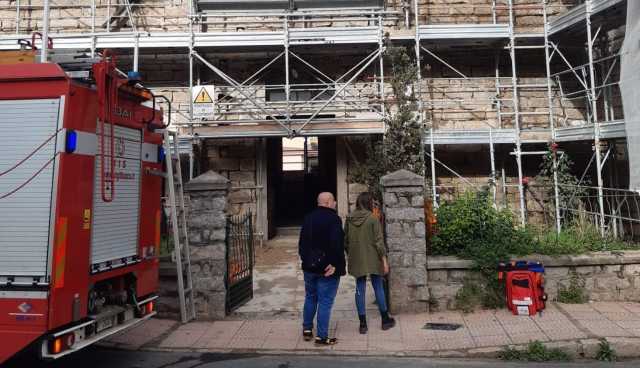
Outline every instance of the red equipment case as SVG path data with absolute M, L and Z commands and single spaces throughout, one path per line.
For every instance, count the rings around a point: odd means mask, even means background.
M 528 262 L 514 262 L 508 265 L 500 264 L 500 273 L 499 278 L 505 280 L 505 292 L 507 308 L 515 315 L 534 315 L 544 309 L 547 297 L 544 291 L 544 268 L 541 263 L 536 262 L 532 263 Z

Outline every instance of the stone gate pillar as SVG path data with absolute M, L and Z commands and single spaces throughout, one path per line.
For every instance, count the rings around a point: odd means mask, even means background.
M 225 279 L 227 265 L 225 240 L 226 232 L 226 219 L 227 199 L 230 187 L 230 181 L 214 171 L 208 171 L 188 182 L 185 187 L 189 200 L 187 223 L 191 253 L 192 275 L 194 284 L 197 315 L 198 319 L 219 319 L 225 317 L 226 288 Z
M 389 283 L 390 299 L 390 308 L 393 313 L 404 312 L 428 312 L 429 300 L 429 291 L 427 285 L 425 216 L 424 211 L 424 178 L 407 170 L 400 170 L 380 178 L 383 189 L 383 206 L 385 217 L 385 227 L 390 267 Z

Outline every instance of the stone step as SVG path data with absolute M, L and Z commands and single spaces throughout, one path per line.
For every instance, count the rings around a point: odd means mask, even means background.
M 301 227 L 297 226 L 293 226 L 291 227 L 278 227 L 276 230 L 277 236 L 288 236 L 286 237 L 293 236 L 298 237 L 300 234 Z

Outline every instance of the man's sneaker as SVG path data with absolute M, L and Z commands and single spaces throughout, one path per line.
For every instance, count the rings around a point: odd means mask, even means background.
M 324 338 L 316 337 L 315 340 L 315 344 L 318 345 L 334 345 L 337 343 L 337 339 L 335 338 Z
M 396 323 L 394 318 L 390 317 L 387 318 L 382 320 L 382 330 L 386 330 L 390 329 L 394 327 Z
M 311 341 L 313 338 L 313 334 L 312 330 L 303 330 L 303 337 L 304 341 Z

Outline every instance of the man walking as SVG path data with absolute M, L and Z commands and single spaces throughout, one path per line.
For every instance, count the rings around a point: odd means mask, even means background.
M 303 338 L 307 341 L 313 340 L 313 322 L 317 312 L 317 335 L 314 342 L 319 345 L 334 345 L 338 340 L 328 337 L 328 329 L 332 308 L 341 276 L 345 275 L 344 238 L 341 219 L 336 212 L 336 202 L 332 193 L 324 192 L 318 195 L 317 202 L 318 207 L 305 217 L 301 231 L 299 243 L 299 254 L 301 259 L 305 285 L 305 299 L 303 313 Z

